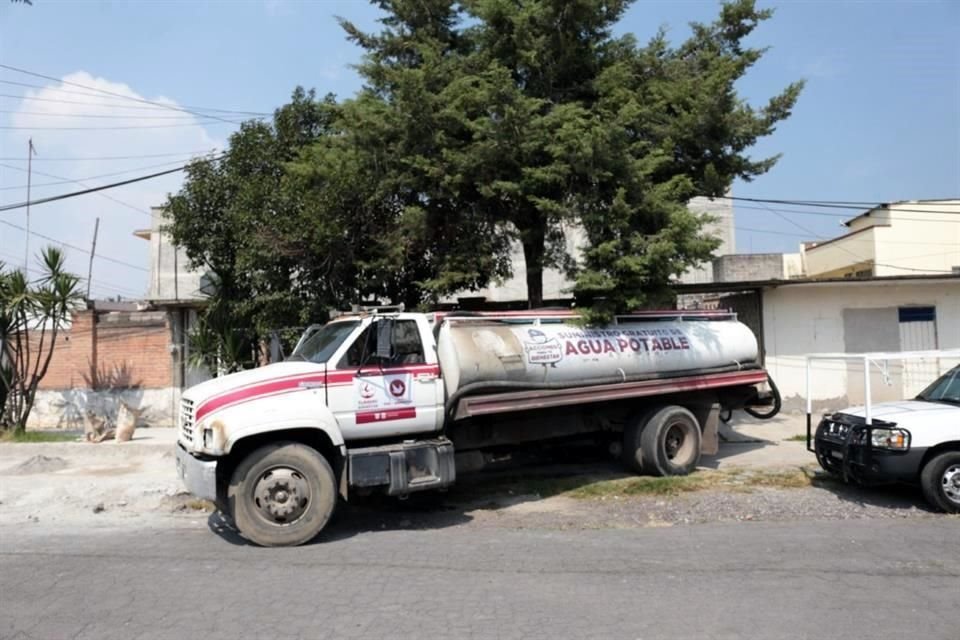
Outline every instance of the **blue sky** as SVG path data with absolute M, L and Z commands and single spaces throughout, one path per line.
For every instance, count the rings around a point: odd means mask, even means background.
M 960 1 L 862 2 L 822 1 L 760 2 L 777 13 L 755 33 L 751 43 L 772 48 L 740 86 L 743 96 L 758 105 L 793 80 L 804 77 L 808 83 L 792 118 L 756 147 L 756 155 L 784 154 L 775 169 L 751 183 L 735 185 L 736 196 L 882 201 L 960 196 Z M 132 96 L 206 108 L 268 112 L 284 101 L 297 84 L 349 97 L 361 83 L 350 67 L 360 52 L 345 40 L 334 16 L 339 15 L 374 29 L 377 11 L 365 2 L 302 2 L 278 0 L 240 2 L 90 1 L 61 2 L 34 0 L 33 7 L 0 1 L 0 63 Z M 0 111 L 0 169 L 0 203 L 24 201 L 26 140 L 31 135 L 38 150 L 34 171 L 74 179 L 125 171 L 130 173 L 88 181 L 98 184 L 174 166 L 191 152 L 221 146 L 234 125 L 219 123 L 198 124 L 191 116 L 122 100 L 63 93 L 78 89 L 0 69 L 0 81 L 36 84 L 40 89 L 1 83 Z M 79 246 L 88 246 L 95 216 L 102 217 L 99 251 L 134 265 L 147 267 L 147 244 L 131 234 L 150 223 L 143 211 L 179 185 L 179 176 L 109 191 L 125 204 L 94 195 L 32 208 L 31 229 Z M 839 235 L 839 217 L 787 213 L 737 206 L 737 249 L 742 252 L 795 251 L 799 241 Z M 686 37 L 690 20 L 709 21 L 719 12 L 716 1 L 636 1 L 617 29 L 646 40 L 662 25 L 676 42 Z M 146 289 L 146 273 L 123 265 L 97 260 L 94 272 L 94 292 L 100 295 L 138 295 Z M 23 261 L 24 233 L 0 224 L 0 261 Z M 70 183 L 35 187 L 34 198 L 80 188 Z M 51 130 L 38 127 L 104 127 L 121 125 L 152 128 L 117 130 Z M 117 160 L 56 160 L 60 158 L 158 155 L 163 157 Z M 85 274 L 87 257 L 74 249 L 70 266 Z M 0 213 L 0 220 L 24 226 L 23 211 Z M 61 181 L 35 173 L 33 184 Z

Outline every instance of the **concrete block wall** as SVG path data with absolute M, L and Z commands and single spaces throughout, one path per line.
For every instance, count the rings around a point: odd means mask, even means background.
M 82 428 L 83 413 L 88 410 L 112 420 L 121 400 L 133 407 L 146 409 L 141 422 L 158 426 L 169 426 L 173 424 L 179 390 L 173 388 L 173 365 L 170 348 L 170 328 L 166 312 L 97 312 L 89 309 L 74 313 L 70 329 L 59 335 L 49 370 L 40 384 L 35 407 L 28 426 Z
M 738 254 L 721 256 L 713 260 L 713 268 L 714 282 L 739 282 L 755 280 L 781 279 L 785 278 L 784 254 L 776 253 L 758 253 L 756 254 Z

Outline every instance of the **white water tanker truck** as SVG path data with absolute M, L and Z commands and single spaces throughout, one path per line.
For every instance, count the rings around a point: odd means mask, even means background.
M 702 453 L 716 453 L 718 416 L 742 408 L 759 417 L 772 417 L 780 406 L 776 389 L 761 391 L 769 376 L 758 364 L 758 344 L 751 330 L 726 312 L 646 312 L 617 317 L 610 326 L 582 328 L 571 311 L 430 314 L 377 311 L 349 315 L 307 330 L 287 361 L 214 379 L 183 392 L 176 457 L 179 473 L 190 493 L 215 502 L 247 539 L 266 546 L 295 545 L 311 540 L 325 527 L 341 497 L 377 491 L 396 496 L 451 486 L 459 470 L 482 468 L 494 448 L 583 436 L 602 439 L 634 472 L 661 475 L 687 474 L 695 469 Z

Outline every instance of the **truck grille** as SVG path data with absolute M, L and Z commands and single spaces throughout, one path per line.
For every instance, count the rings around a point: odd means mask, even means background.
M 193 438 L 194 422 L 194 403 L 188 399 L 184 398 L 181 400 L 180 423 L 181 436 L 186 440 L 192 442 Z

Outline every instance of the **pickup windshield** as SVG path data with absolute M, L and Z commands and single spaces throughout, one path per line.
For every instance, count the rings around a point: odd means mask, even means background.
M 956 367 L 945 374 L 918 395 L 916 399 L 932 402 L 939 402 L 960 405 L 960 367 Z
M 327 362 L 337 349 L 359 324 L 359 321 L 341 321 L 328 324 L 318 329 L 307 337 L 294 351 L 287 360 L 303 360 L 318 363 Z

